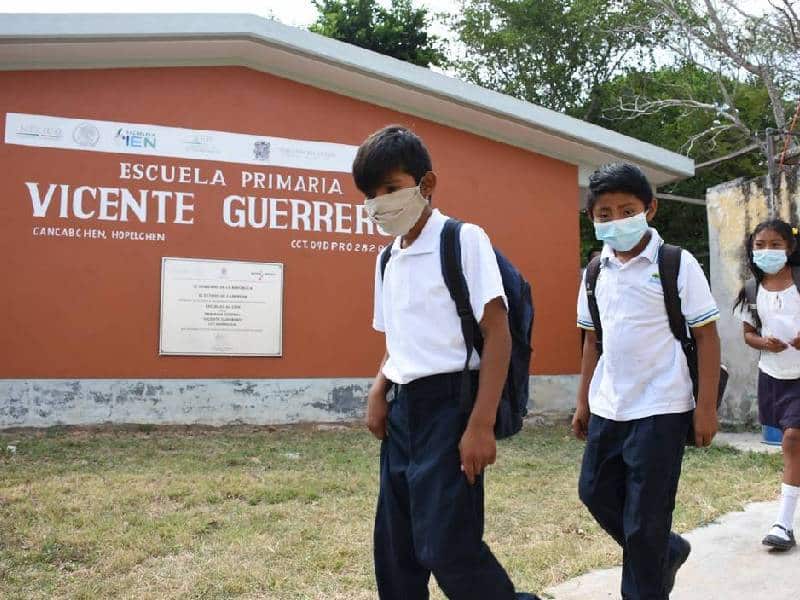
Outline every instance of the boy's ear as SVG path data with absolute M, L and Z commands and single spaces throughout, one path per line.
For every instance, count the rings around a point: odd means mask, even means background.
M 646 210 L 646 218 L 648 222 L 652 221 L 656 214 L 658 209 L 658 199 L 654 196 L 651 203 L 650 207 Z
M 437 181 L 436 174 L 432 171 L 428 171 L 423 177 L 420 181 L 420 192 L 422 196 L 428 199 L 432 196 L 436 187 Z

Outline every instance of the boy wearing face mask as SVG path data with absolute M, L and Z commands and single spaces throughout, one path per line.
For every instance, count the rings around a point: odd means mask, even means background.
M 470 364 L 475 401 L 470 414 L 461 409 L 460 392 L 466 352 L 459 317 L 441 274 L 440 236 L 447 217 L 428 204 L 438 182 L 426 147 L 412 131 L 399 126 L 389 126 L 370 136 L 359 148 L 353 166 L 354 183 L 365 194 L 368 217 L 387 234 L 396 236 L 383 274 L 379 255 L 375 271 L 374 328 L 386 335 L 386 351 L 368 398 L 366 423 L 374 436 L 381 440 L 380 488 L 374 532 L 374 560 L 379 597 L 383 600 L 423 600 L 429 598 L 428 585 L 431 573 L 446 596 L 454 600 L 509 600 L 536 596 L 516 593 L 509 577 L 482 539 L 484 526 L 483 469 L 495 461 L 494 420 L 509 365 L 511 343 L 507 317 L 507 302 L 493 248 L 482 228 L 464 223 L 460 235 L 462 263 L 472 309 L 485 340 L 481 357 L 473 353 Z M 394 386 L 394 399 L 387 403 L 387 392 Z
M 602 330 L 602 356 L 598 346 L 584 279 L 578 302 L 578 326 L 586 331 L 577 406 L 572 425 L 576 437 L 587 441 L 579 483 L 579 496 L 599 524 L 623 549 L 622 597 L 628 600 L 667 600 L 679 568 L 687 559 L 691 549 L 687 541 L 670 530 L 686 437 L 693 421 L 697 446 L 709 446 L 717 428 L 716 400 L 720 365 L 720 347 L 715 322 L 720 315 L 700 265 L 690 253 L 682 251 L 677 283 L 682 313 L 697 343 L 699 370 L 699 394 L 695 410 L 693 386 L 683 348 L 670 329 L 659 271 L 659 254 L 663 241 L 656 230 L 647 225 L 657 211 L 657 201 L 643 172 L 631 164 L 611 164 L 598 169 L 590 178 L 587 212 L 594 223 L 597 239 L 604 242 L 595 293 Z

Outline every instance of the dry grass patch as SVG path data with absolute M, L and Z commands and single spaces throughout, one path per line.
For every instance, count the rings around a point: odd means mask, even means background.
M 371 556 L 372 523 L 377 492 L 377 444 L 361 429 L 325 431 L 244 427 L 219 429 L 137 428 L 0 433 L 0 594 L 1 598 L 134 598 L 138 599 L 195 598 L 341 599 L 354 600 L 375 598 Z M 582 448 L 563 427 L 531 428 L 500 446 L 500 459 L 487 478 L 487 539 L 521 589 L 540 590 L 593 568 L 617 563 L 620 552 L 594 523 L 577 498 L 576 484 Z M 742 454 L 730 449 L 705 451 L 690 450 L 685 460 L 675 528 L 688 530 L 752 501 L 774 498 L 781 469 L 781 456 Z M 9 443 L 17 446 L 16 455 L 1 452 Z M 444 598 L 436 589 L 433 598 Z

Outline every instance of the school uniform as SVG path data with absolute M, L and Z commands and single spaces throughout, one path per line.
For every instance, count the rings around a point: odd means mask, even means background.
M 381 447 L 380 488 L 374 534 L 374 556 L 379 597 L 384 600 L 408 600 L 427 599 L 431 572 L 448 598 L 456 600 L 505 600 L 515 598 L 514 585 L 482 539 L 484 523 L 483 504 L 484 499 L 483 476 L 471 487 L 462 471 L 458 446 L 469 416 L 460 406 L 460 387 L 466 352 L 460 321 L 441 272 L 440 235 L 447 217 L 435 209 L 417 239 L 404 250 L 396 238 L 383 279 L 378 258 L 375 274 L 374 329 L 385 333 L 388 358 L 382 372 L 395 386 L 395 395 L 388 408 L 388 434 Z M 488 237 L 478 226 L 465 224 L 460 233 L 463 269 L 475 318 L 481 321 L 486 303 L 498 297 L 506 300 L 496 259 Z M 473 393 L 477 391 L 480 358 L 474 352 L 471 361 Z
M 670 330 L 658 266 L 659 250 L 663 242 L 657 231 L 651 228 L 649 242 L 639 256 L 623 264 L 607 244 L 602 251 L 600 272 L 595 291 L 603 333 L 603 352 L 596 367 L 589 390 L 590 421 L 579 483 L 579 495 L 596 520 L 623 548 L 622 597 L 627 600 L 663 600 L 667 598 L 667 568 L 683 542 L 670 530 L 685 442 L 695 405 L 690 374 L 682 347 Z M 685 250 L 681 256 L 678 285 L 682 311 L 689 327 L 699 327 L 719 319 L 719 312 L 702 269 L 694 257 Z M 578 327 L 587 330 L 594 330 L 585 288 L 585 275 L 578 302 Z
M 761 424 L 784 430 L 788 428 L 800 428 L 800 352 L 790 345 L 780 353 L 762 352 L 759 361 L 758 393 L 759 417 Z M 767 337 L 775 337 L 789 344 L 800 332 L 800 293 L 793 283 L 789 288 L 781 291 L 770 291 L 759 285 L 756 301 L 758 314 L 762 323 L 761 335 Z M 755 321 L 747 307 L 742 307 L 738 314 L 738 318 L 756 328 Z

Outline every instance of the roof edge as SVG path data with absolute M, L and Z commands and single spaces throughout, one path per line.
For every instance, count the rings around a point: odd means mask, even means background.
M 63 42 L 125 40 L 248 40 L 356 71 L 366 76 L 409 88 L 421 93 L 449 101 L 596 149 L 631 159 L 682 178 L 694 175 L 694 161 L 685 156 L 549 109 L 462 81 L 453 77 L 265 18 L 250 14 L 206 13 L 98 14 L 4 14 L 0 20 L 0 43 Z

